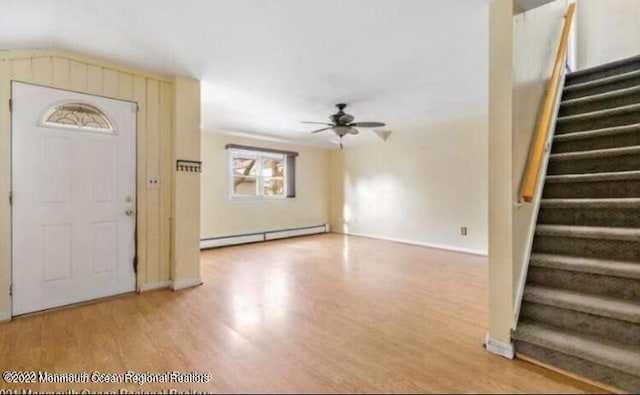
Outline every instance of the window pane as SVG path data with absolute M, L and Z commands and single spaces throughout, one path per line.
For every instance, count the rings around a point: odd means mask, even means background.
M 113 128 L 109 120 L 105 114 L 97 108 L 88 104 L 80 103 L 69 103 L 57 106 L 49 110 L 46 115 L 44 123 L 49 125 L 53 125 L 103 131 L 112 132 Z
M 284 196 L 284 178 L 265 178 L 263 186 L 263 194 L 266 196 Z
M 257 196 L 257 186 L 256 188 L 257 183 L 255 178 L 250 177 L 234 176 L 233 183 L 233 190 L 234 195 L 243 196 Z
M 257 167 L 255 158 L 239 157 L 233 157 L 233 172 L 234 176 L 242 176 L 242 175 L 246 176 L 250 175 L 253 176 L 257 175 Z
M 279 158 L 262 158 L 262 176 L 269 177 L 284 177 L 284 160 Z

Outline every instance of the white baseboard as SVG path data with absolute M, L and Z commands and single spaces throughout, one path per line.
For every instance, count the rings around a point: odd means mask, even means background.
M 200 242 L 200 249 L 212 248 L 265 241 L 269 240 L 324 233 L 329 232 L 329 224 L 323 224 L 323 225 L 304 227 L 300 228 L 279 230 L 262 232 L 250 234 L 229 236 L 201 239 Z
M 0 322 L 10 321 L 12 317 L 10 312 L 0 312 Z
M 253 235 L 232 236 L 228 237 L 224 237 L 212 239 L 205 239 L 200 241 L 200 249 L 214 248 L 218 247 L 227 246 L 257 242 L 261 242 L 265 240 L 264 234 L 251 234 Z
M 166 281 L 163 281 L 152 283 L 143 284 L 138 287 L 138 292 L 144 292 L 158 289 L 169 288 L 172 284 L 173 283 L 169 280 L 164 280 Z
M 327 233 L 328 225 L 322 225 L 320 226 L 280 231 L 269 232 L 265 233 L 265 240 L 271 240 L 308 235 L 323 233 Z
M 396 242 L 400 243 L 420 246 L 445 250 L 463 253 L 476 255 L 483 256 L 488 256 L 488 252 L 485 250 L 470 249 L 438 244 L 426 243 L 417 241 L 398 238 L 387 237 L 368 234 L 358 233 L 350 233 L 342 233 L 344 234 L 354 236 L 364 237 L 383 240 Z
M 174 280 L 171 287 L 174 291 L 177 291 L 183 289 L 199 286 L 203 284 L 203 283 L 200 277 L 193 277 L 195 278 L 190 278 L 184 279 Z
M 513 343 L 506 343 L 490 338 L 487 333 L 485 342 L 486 350 L 491 353 L 504 357 L 508 359 L 513 359 L 515 354 L 514 349 Z

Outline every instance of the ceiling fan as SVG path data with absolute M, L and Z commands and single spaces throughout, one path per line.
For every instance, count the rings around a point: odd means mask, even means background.
M 312 133 L 316 133 L 331 129 L 340 139 L 340 147 L 343 148 L 342 143 L 342 139 L 345 135 L 350 134 L 356 135 L 360 132 L 355 127 L 373 128 L 380 127 L 384 127 L 386 123 L 378 122 L 354 122 L 354 117 L 350 114 L 345 113 L 344 110 L 348 105 L 344 103 L 335 104 L 338 109 L 338 112 L 329 116 L 331 123 L 322 122 L 302 121 L 302 123 L 311 124 L 318 124 L 325 125 L 326 127 L 310 132 Z

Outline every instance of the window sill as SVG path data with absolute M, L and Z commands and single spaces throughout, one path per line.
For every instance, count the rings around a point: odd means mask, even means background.
M 283 202 L 290 201 L 295 199 L 295 197 L 239 197 L 230 197 L 228 201 L 235 202 L 241 202 L 239 203 L 246 202 L 256 203 L 265 202 Z

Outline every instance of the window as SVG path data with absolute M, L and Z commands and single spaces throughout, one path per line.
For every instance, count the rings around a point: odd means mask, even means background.
M 114 128 L 106 115 L 99 109 L 91 105 L 82 103 L 66 103 L 54 107 L 47 111 L 43 119 L 43 124 L 49 126 L 78 129 L 110 133 L 114 132 Z
M 284 151 L 266 150 L 262 151 L 254 147 L 229 148 L 230 168 L 230 196 L 235 199 L 278 199 L 295 197 L 295 154 Z

